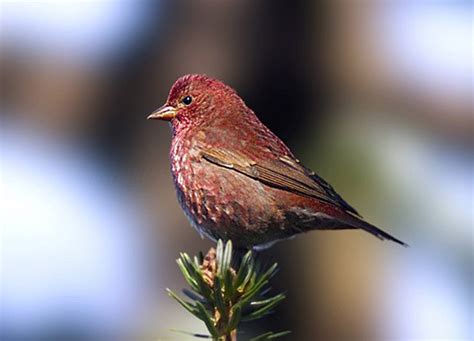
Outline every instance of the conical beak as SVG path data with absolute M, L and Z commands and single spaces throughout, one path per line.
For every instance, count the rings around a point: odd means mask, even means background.
M 147 119 L 157 119 L 167 121 L 169 121 L 175 117 L 177 113 L 176 109 L 171 106 L 165 105 L 157 109 L 148 116 Z

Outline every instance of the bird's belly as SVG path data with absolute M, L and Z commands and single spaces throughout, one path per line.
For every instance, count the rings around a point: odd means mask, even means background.
M 187 171 L 175 172 L 174 180 L 179 201 L 192 225 L 201 233 L 213 239 L 231 239 L 238 245 L 247 246 L 268 243 L 274 240 L 286 237 L 284 222 L 284 216 L 278 208 L 268 187 L 259 182 L 237 172 L 213 165 L 206 162 L 200 162 L 186 167 Z

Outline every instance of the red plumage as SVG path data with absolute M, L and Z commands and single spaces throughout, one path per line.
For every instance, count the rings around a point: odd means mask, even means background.
M 357 212 L 339 196 L 329 184 L 313 172 L 301 165 L 284 143 L 268 129 L 246 105 L 233 89 L 219 81 L 200 75 L 186 75 L 177 80 L 171 89 L 166 104 L 148 117 L 170 121 L 173 133 L 170 155 L 171 170 L 180 204 L 194 227 L 201 233 L 213 239 L 231 239 L 237 246 L 249 248 L 263 248 L 279 240 L 291 237 L 299 233 L 317 229 L 362 229 L 382 239 L 388 239 L 404 245 L 401 241 L 361 219 Z

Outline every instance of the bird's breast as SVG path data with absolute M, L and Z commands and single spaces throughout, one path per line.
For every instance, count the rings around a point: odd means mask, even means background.
M 275 228 L 283 218 L 268 190 L 264 185 L 240 173 L 210 163 L 201 157 L 201 152 L 198 146 L 187 140 L 182 141 L 173 141 L 170 152 L 171 164 L 171 170 L 179 201 L 183 209 L 193 225 L 201 232 L 213 238 L 240 238 L 247 231 L 249 236 L 253 234 L 264 234 L 270 228 Z

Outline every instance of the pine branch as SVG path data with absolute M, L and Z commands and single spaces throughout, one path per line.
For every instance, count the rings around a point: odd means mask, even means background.
M 234 259 L 231 240 L 225 244 L 219 239 L 216 249 L 211 248 L 205 257 L 201 255 L 192 259 L 185 253 L 181 253 L 177 263 L 191 289 L 183 289 L 184 294 L 190 299 L 187 301 L 181 298 L 172 291 L 167 289 L 168 294 L 180 304 L 189 312 L 204 322 L 213 340 L 224 341 L 236 341 L 238 328 L 241 322 L 259 319 L 269 314 L 285 297 L 284 293 L 269 297 L 265 297 L 269 282 L 278 270 L 277 262 L 265 269 L 256 261 L 253 253 L 249 250 L 241 259 Z M 272 340 L 281 336 L 287 335 L 289 331 L 275 333 L 270 331 L 251 340 Z M 190 333 L 196 336 L 203 337 L 203 335 Z M 234 265 L 240 263 L 238 267 Z

